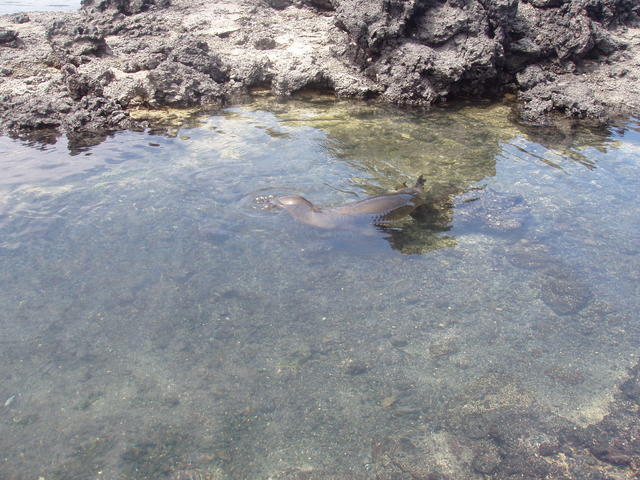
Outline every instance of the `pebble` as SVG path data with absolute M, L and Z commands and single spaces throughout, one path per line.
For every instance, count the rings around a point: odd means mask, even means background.
M 401 348 L 407 346 L 409 342 L 404 338 L 400 337 L 395 337 L 395 336 L 390 338 L 390 342 L 393 346 L 397 348 Z
M 430 344 L 428 348 L 430 358 L 437 358 L 447 356 L 459 352 L 459 347 L 456 342 L 450 341 L 445 341 L 440 343 L 434 343 Z
M 552 456 L 556 454 L 560 451 L 559 444 L 552 442 L 543 442 L 538 446 L 538 451 L 541 456 Z
M 392 406 L 397 402 L 397 398 L 394 396 L 390 396 L 385 398 L 381 401 L 383 407 L 387 408 Z
M 368 369 L 367 365 L 363 362 L 349 359 L 343 365 L 344 372 L 350 375 L 359 375 L 365 373 Z

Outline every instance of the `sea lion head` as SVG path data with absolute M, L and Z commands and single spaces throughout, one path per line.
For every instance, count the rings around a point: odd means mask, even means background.
M 321 210 L 313 205 L 313 204 L 303 197 L 292 195 L 282 196 L 275 199 L 274 204 L 279 207 L 287 211 L 292 217 L 301 222 L 314 225 L 318 220 L 318 215 Z
M 282 196 L 275 199 L 275 204 L 287 210 L 294 208 L 300 207 L 303 209 L 309 209 L 313 210 L 315 208 L 313 204 L 303 197 L 294 195 L 289 195 L 285 196 Z

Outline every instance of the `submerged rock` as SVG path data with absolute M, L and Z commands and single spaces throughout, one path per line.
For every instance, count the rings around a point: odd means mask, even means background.
M 486 475 L 494 473 L 500 464 L 502 460 L 499 449 L 497 447 L 493 442 L 487 441 L 482 441 L 477 447 L 478 452 L 474 457 L 472 461 L 472 467 L 475 472 Z
M 549 247 L 543 244 L 533 243 L 523 240 L 508 248 L 504 254 L 507 259 L 513 266 L 524 269 L 535 270 L 551 266 L 557 259 L 552 255 Z
M 497 233 L 509 233 L 522 229 L 529 218 L 529 208 L 524 199 L 521 195 L 495 191 L 489 188 L 481 190 L 473 190 L 456 197 L 455 219 L 458 225 L 480 223 L 484 228 Z
M 621 390 L 624 395 L 630 400 L 640 405 L 640 365 L 636 365 L 630 372 L 629 378 L 621 385 Z
M 342 368 L 345 373 L 349 375 L 360 375 L 366 373 L 369 369 L 368 365 L 365 362 L 357 360 L 349 359 L 343 363 Z
M 584 308 L 593 298 L 593 293 L 588 285 L 583 282 L 573 273 L 558 267 L 546 270 L 540 281 L 540 297 L 546 305 L 559 315 L 564 315 L 575 314 Z

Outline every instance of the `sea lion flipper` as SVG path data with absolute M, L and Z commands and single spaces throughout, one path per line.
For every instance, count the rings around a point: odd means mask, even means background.
M 425 183 L 425 179 L 424 174 L 421 174 L 418 178 L 415 185 L 415 188 L 419 188 L 423 187 Z

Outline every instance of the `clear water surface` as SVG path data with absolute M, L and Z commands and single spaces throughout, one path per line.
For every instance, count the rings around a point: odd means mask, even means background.
M 521 431 L 530 444 L 543 443 L 548 422 L 580 427 L 601 421 L 628 369 L 638 363 L 640 285 L 640 135 L 637 122 L 602 133 L 583 131 L 547 136 L 515 126 L 503 105 L 468 106 L 424 113 L 358 103 L 319 99 L 282 103 L 264 100 L 199 118 L 167 135 L 121 132 L 91 148 L 71 148 L 63 138 L 47 145 L 0 137 L 0 451 L 0 479 L 144 479 L 391 478 L 392 472 L 429 472 L 452 478 L 484 479 L 483 468 L 470 460 L 489 437 L 472 433 L 489 423 Z M 411 183 L 425 173 L 427 206 L 414 218 L 372 235 L 317 229 L 297 222 L 283 212 L 263 208 L 270 195 L 297 193 L 320 205 L 336 205 Z
M 80 0 L 0 0 L 0 14 L 10 14 L 22 12 L 41 11 L 72 11 L 80 8 Z

